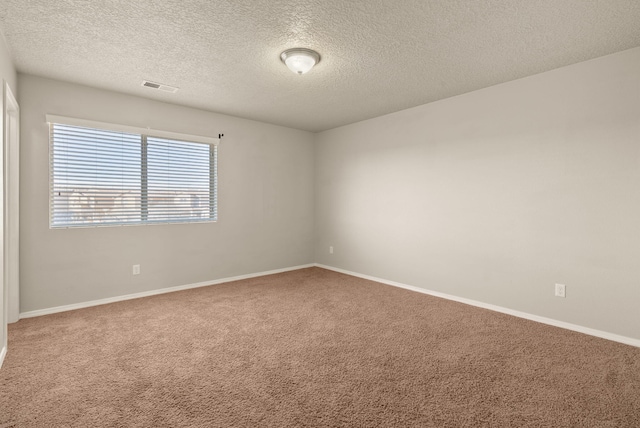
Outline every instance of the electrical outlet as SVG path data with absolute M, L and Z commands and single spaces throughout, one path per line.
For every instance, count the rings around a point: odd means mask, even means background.
M 330 246 L 329 249 L 329 254 L 333 254 L 333 250 L 334 252 L 333 247 L 334 246 Z
M 566 286 L 563 284 L 555 284 L 555 296 L 564 298 L 565 296 L 566 298 Z
M 140 265 L 133 265 L 132 270 L 132 274 L 135 275 L 139 275 L 140 273 Z

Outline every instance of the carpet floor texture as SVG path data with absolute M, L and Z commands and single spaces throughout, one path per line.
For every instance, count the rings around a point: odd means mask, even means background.
M 22 320 L 9 326 L 9 352 L 0 373 L 0 427 L 562 427 L 640 427 L 640 349 L 538 323 L 317 268 L 295 271 Z

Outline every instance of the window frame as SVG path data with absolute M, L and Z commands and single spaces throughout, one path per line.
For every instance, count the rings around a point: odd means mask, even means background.
M 214 223 L 218 221 L 217 203 L 218 199 L 218 147 L 220 138 L 189 134 L 125 125 L 47 114 L 46 119 L 49 130 L 49 190 L 48 194 L 49 204 L 49 229 L 66 229 L 129 226 L 143 226 L 177 224 Z M 140 203 L 140 221 L 131 221 L 119 223 L 88 223 L 55 225 L 53 221 L 53 191 L 54 187 L 53 178 L 54 171 L 53 158 L 54 144 L 52 131 L 55 124 L 80 127 L 115 132 L 120 132 L 139 135 L 141 151 L 140 168 L 141 172 L 148 167 L 147 160 L 143 159 L 148 137 L 197 144 L 205 144 L 210 146 L 209 181 L 209 210 L 210 216 L 202 219 L 181 219 L 152 221 L 144 220 L 142 193 L 144 183 L 140 183 L 141 198 Z

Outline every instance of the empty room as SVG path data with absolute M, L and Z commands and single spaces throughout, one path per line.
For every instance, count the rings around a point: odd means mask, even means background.
M 0 0 L 1 164 L 0 427 L 640 427 L 640 4 L 637 0 L 583 1 L 196 0 L 176 1 Z

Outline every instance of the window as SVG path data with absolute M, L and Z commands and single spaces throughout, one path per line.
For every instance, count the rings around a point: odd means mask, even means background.
M 52 116 L 48 116 L 50 131 L 50 227 L 54 228 L 187 222 L 217 221 L 217 139 L 205 137 L 187 136 L 158 131 L 144 130 L 138 134 L 139 129 L 122 126 Z M 96 126 L 79 126 L 87 124 Z

